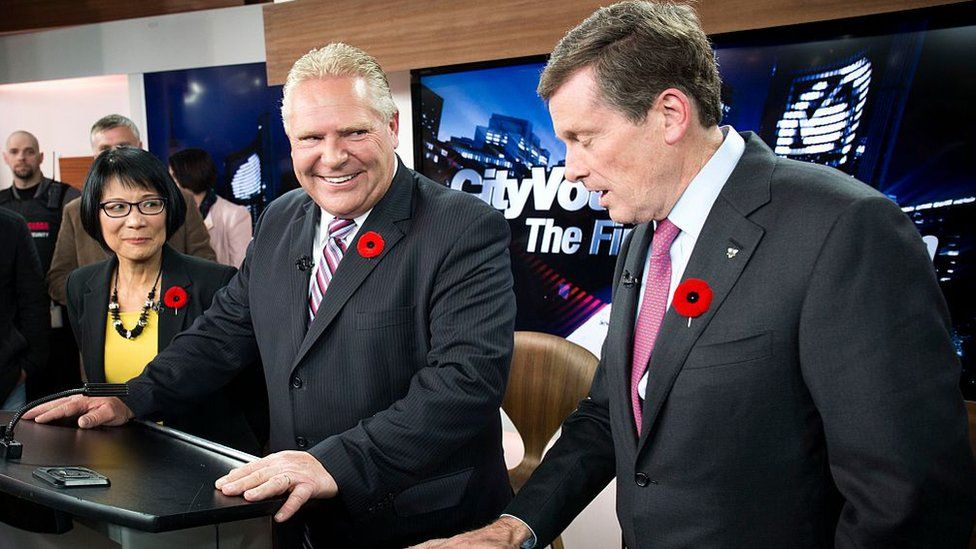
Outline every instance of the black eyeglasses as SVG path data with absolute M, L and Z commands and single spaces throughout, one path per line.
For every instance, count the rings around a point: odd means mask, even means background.
M 115 200 L 103 202 L 99 204 L 100 209 L 109 217 L 114 218 L 121 218 L 129 215 L 133 206 L 136 206 L 139 212 L 144 215 L 159 215 L 165 210 L 166 204 L 166 198 L 149 198 L 136 202 L 130 202 Z

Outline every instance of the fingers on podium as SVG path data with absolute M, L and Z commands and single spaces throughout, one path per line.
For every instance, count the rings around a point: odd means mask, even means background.
M 274 518 L 276 522 L 282 522 L 287 520 L 293 516 L 312 496 L 312 488 L 310 484 L 306 483 L 300 483 L 295 486 L 290 495 L 276 514 Z
M 249 478 L 251 487 L 244 492 L 244 498 L 250 501 L 259 500 L 278 495 L 288 491 L 294 482 L 290 475 L 286 472 L 269 476 L 267 469 L 257 472 Z
M 69 397 L 61 398 L 36 407 L 26 413 L 23 417 L 28 420 L 33 419 L 39 423 L 43 423 L 69 416 L 77 415 L 79 409 L 78 402 L 82 397 L 77 395 Z
M 224 476 L 216 480 L 215 485 L 216 489 L 222 490 L 227 495 L 237 495 L 230 492 L 235 492 L 238 494 L 242 491 L 250 487 L 250 484 L 245 488 L 238 490 L 239 486 L 245 486 L 240 481 L 265 468 L 267 463 L 262 459 L 244 465 L 240 467 L 233 469 Z

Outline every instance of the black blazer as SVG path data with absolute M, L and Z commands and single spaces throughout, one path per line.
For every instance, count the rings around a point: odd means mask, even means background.
M 745 133 L 746 149 L 710 212 L 682 277 L 705 279 L 715 294 L 709 310 L 689 324 L 671 308 L 666 312 L 649 367 L 641 437 L 637 439 L 629 395 L 634 326 L 640 287 L 619 284 L 624 269 L 640 278 L 654 232 L 647 224 L 639 225 L 624 242 L 616 269 L 610 326 L 590 395 L 564 423 L 561 437 L 506 511 L 523 519 L 535 530 L 541 545 L 552 539 L 616 475 L 617 509 L 626 547 L 966 547 L 976 510 L 976 478 L 959 384 L 960 366 L 953 349 L 948 311 L 925 247 L 915 227 L 891 200 L 834 169 L 777 158 L 755 134 Z
M 104 359 L 106 315 L 114 271 L 118 259 L 113 255 L 111 259 L 79 268 L 70 274 L 67 282 L 68 316 L 80 348 L 87 379 L 91 382 L 105 382 Z M 158 298 L 161 302 L 165 291 L 174 286 L 182 287 L 188 294 L 187 304 L 178 311 L 162 305 L 158 312 L 158 352 L 162 352 L 175 338 L 209 307 L 216 292 L 227 284 L 236 272 L 235 268 L 176 252 L 168 244 L 163 247 L 162 274 Z M 254 454 L 260 453 L 260 445 L 244 413 L 249 404 L 243 400 L 252 396 L 242 394 L 237 390 L 243 378 L 229 380 L 229 385 L 217 394 L 198 401 L 193 405 L 175 406 L 156 411 L 168 426 Z M 192 363 L 183 366 L 192 370 Z
M 505 389 L 512 351 L 515 304 L 508 251 L 509 229 L 502 215 L 475 197 L 440 185 L 400 165 L 386 195 L 376 204 L 358 235 L 375 232 L 385 241 L 381 254 L 372 258 L 361 256 L 354 242 L 341 261 L 314 321 L 309 325 L 307 307 L 310 270 L 296 269 L 296 260 L 310 254 L 321 211 L 302 189 L 287 193 L 270 204 L 261 217 L 240 273 L 215 297 L 214 306 L 151 363 L 142 376 L 131 382 L 132 392 L 125 402 L 141 415 L 207 390 L 259 353 L 262 358 L 270 398 L 272 450 L 308 450 L 335 478 L 340 489 L 335 499 L 311 502 L 291 525 L 305 523 L 322 547 L 402 546 L 480 526 L 496 518 L 512 495 L 502 453 L 499 408 Z M 198 373 L 191 377 L 182 366 L 195 363 Z
M 48 332 L 50 323 L 49 308 L 40 261 L 26 222 L 20 215 L 0 207 L 0 406 L 16 385 L 22 370 L 28 374 L 28 384 L 32 377 L 40 374 L 47 363 Z

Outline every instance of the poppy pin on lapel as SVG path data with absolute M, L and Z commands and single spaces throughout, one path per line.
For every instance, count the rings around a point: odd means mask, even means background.
M 713 296 L 713 292 L 708 283 L 703 280 L 694 278 L 689 278 L 678 285 L 673 297 L 672 304 L 676 311 L 679 315 L 688 318 L 688 327 L 691 328 L 691 320 L 700 316 L 706 312 L 711 304 Z

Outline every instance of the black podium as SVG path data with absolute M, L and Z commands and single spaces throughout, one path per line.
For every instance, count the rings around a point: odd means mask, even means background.
M 0 547 L 90 547 L 158 548 L 177 547 L 181 549 L 217 547 L 271 548 L 271 515 L 280 507 L 283 499 L 250 503 L 239 497 L 226 497 L 214 489 L 214 480 L 255 457 L 154 423 L 133 422 L 123 427 L 80 430 L 71 424 L 43 425 L 23 420 L 16 426 L 16 439 L 24 445 L 22 459 L 0 463 Z M 58 488 L 32 475 L 37 467 L 84 466 L 110 478 L 111 486 Z M 0 412 L 0 421 L 7 423 L 13 413 Z

